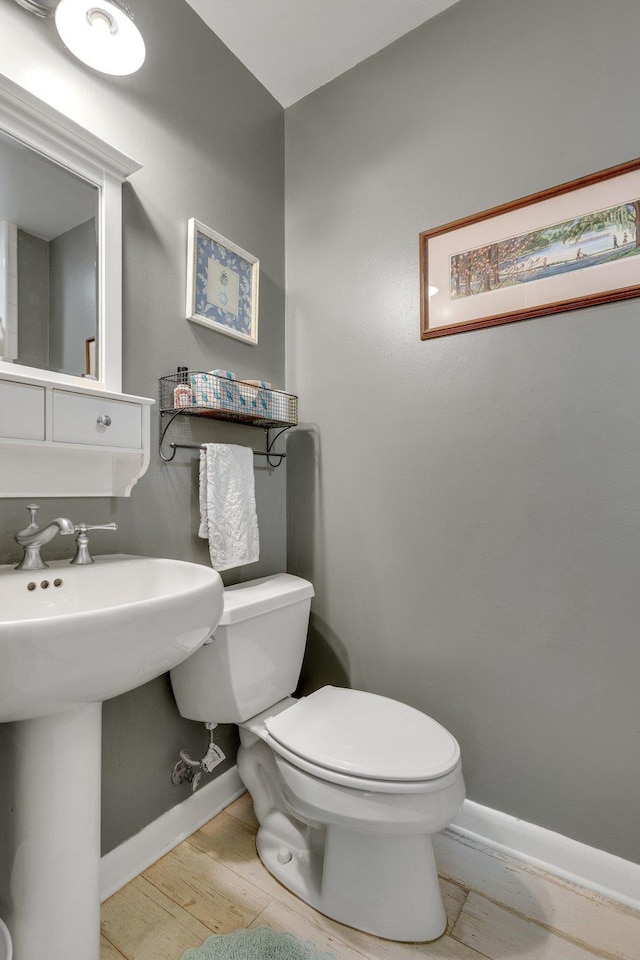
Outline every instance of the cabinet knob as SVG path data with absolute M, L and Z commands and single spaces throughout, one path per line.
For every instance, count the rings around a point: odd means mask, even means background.
M 110 426 L 112 422 L 111 417 L 105 414 L 98 417 L 97 420 L 97 425 L 106 427 Z

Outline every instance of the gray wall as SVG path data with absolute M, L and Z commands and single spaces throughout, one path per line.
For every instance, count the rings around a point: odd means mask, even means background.
M 46 369 L 49 362 L 49 305 L 50 301 L 49 280 L 49 242 L 18 228 L 17 234 L 18 264 L 18 316 L 19 320 L 18 363 Z
M 85 339 L 96 336 L 97 298 L 96 271 L 97 242 L 95 217 L 48 241 L 18 229 L 18 276 L 19 362 L 28 366 L 80 376 L 85 372 Z
M 138 0 L 132 5 L 147 46 L 147 60 L 140 73 L 128 78 L 107 78 L 83 67 L 64 51 L 53 29 L 8 0 L 0 0 L 0 61 L 3 71 L 144 165 L 124 188 L 124 391 L 157 398 L 157 378 L 184 364 L 196 369 L 226 368 L 245 376 L 284 382 L 284 142 L 282 109 L 204 25 L 184 0 Z M 168 778 L 181 746 L 202 757 L 209 739 L 203 726 L 180 719 L 175 706 L 166 677 L 104 705 L 103 848 L 109 850 L 189 794 L 189 786 L 174 788 Z M 116 551 L 171 557 L 208 563 L 206 542 L 197 538 L 197 495 L 195 454 L 180 453 L 172 464 L 162 464 L 156 451 L 157 416 L 154 412 L 152 426 L 153 453 L 150 469 L 128 499 L 42 501 L 42 519 L 60 515 L 97 523 L 118 521 L 118 534 L 98 534 L 93 541 L 97 553 Z M 251 346 L 184 321 L 187 219 L 196 217 L 261 259 L 259 345 Z M 283 570 L 285 562 L 285 470 L 272 471 L 256 469 L 257 498 L 262 547 L 260 562 L 232 572 L 230 578 L 243 579 Z M 264 434 L 259 430 L 209 422 L 203 426 L 185 422 L 172 427 L 172 438 L 221 440 L 261 446 Z M 0 561 L 5 562 L 19 558 L 12 536 L 25 520 L 24 501 L 0 501 Z M 219 729 L 218 740 L 233 762 L 237 735 L 232 727 Z M 45 548 L 46 557 L 71 556 L 69 543 L 61 539 Z
M 96 221 L 93 217 L 53 239 L 50 243 L 50 318 L 49 322 L 50 360 L 49 369 L 78 376 L 86 372 L 85 345 L 87 338 L 96 337 L 97 297 L 96 270 L 97 248 Z
M 421 342 L 419 338 L 418 232 L 639 156 L 637 42 L 640 31 L 638 0 L 481 0 L 463 0 L 444 14 L 286 111 L 288 362 L 307 428 L 289 441 L 289 570 L 309 576 L 315 584 L 313 637 L 309 652 L 314 684 L 320 675 L 404 700 L 442 721 L 460 739 L 469 798 L 635 861 L 640 861 L 636 803 L 640 754 L 638 679 L 640 675 L 640 438 L 640 301 L 636 300 Z

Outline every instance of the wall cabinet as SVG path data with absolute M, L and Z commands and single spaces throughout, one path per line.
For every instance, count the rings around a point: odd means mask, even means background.
M 73 184 L 73 196 L 86 199 L 89 189 L 89 207 L 97 212 L 97 239 L 96 272 L 91 265 L 81 281 L 97 291 L 97 313 L 95 369 L 99 382 L 62 372 L 44 355 L 34 367 L 16 363 L 22 336 L 17 310 L 0 309 L 0 498 L 127 496 L 149 464 L 150 399 L 121 395 L 122 350 L 122 182 L 141 168 L 139 164 L 0 74 L 0 130 L 7 141 L 19 144 L 23 176 L 11 184 L 16 201 L 28 197 L 38 207 L 39 189 L 45 190 L 40 206 L 44 209 L 60 192 L 59 184 Z M 24 268 L 11 258 L 11 237 L 7 230 L 1 239 L 8 252 L 4 259 L 4 288 L 10 292 Z M 12 206 L 10 222 L 17 228 L 22 222 L 19 204 Z M 66 326 L 53 326 L 60 336 L 66 335 Z M 70 369 L 82 369 L 76 358 Z M 84 223 L 91 213 L 84 211 L 81 218 Z M 90 335 L 86 329 L 78 345 Z
M 135 483 L 148 467 L 150 443 L 150 399 L 110 393 L 88 387 L 61 387 L 58 383 L 3 374 L 0 380 L 0 497 L 129 496 Z

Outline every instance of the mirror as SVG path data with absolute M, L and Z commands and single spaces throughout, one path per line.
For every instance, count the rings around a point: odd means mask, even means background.
M 121 393 L 122 304 L 122 181 L 141 166 L 4 76 L 0 75 L 0 373 L 105 389 Z
M 92 358 L 98 332 L 99 277 L 98 272 L 98 234 L 99 188 L 10 137 L 0 132 L 0 359 L 22 365 L 79 377 L 86 376 L 99 379 L 100 372 Z

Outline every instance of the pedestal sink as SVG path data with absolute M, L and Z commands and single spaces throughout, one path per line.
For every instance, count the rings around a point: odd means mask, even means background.
M 172 560 L 116 555 L 96 558 L 94 565 L 70 566 L 68 561 L 52 563 L 47 570 L 19 571 L 0 565 L 0 755 L 6 763 L 0 774 L 0 914 L 13 937 L 14 960 L 99 960 L 100 771 L 101 767 L 101 702 L 160 676 L 189 656 L 207 639 L 220 621 L 224 591 L 218 573 L 204 566 Z

